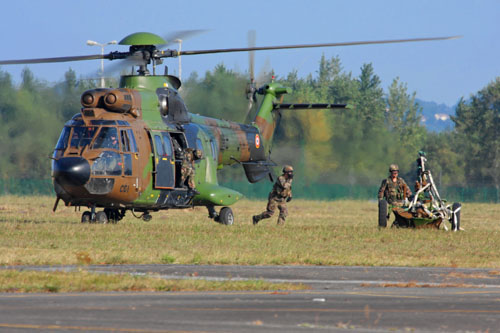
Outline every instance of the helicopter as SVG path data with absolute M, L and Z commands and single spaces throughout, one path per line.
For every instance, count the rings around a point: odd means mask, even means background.
M 348 105 L 331 103 L 317 104 L 285 104 L 282 99 L 292 91 L 278 83 L 270 82 L 258 87 L 250 72 L 251 80 L 246 90 L 250 109 L 258 94 L 263 97 L 254 120 L 249 125 L 190 113 L 179 93 L 181 79 L 169 74 L 166 66 L 163 74 L 157 74 L 157 66 L 163 64 L 163 58 L 229 52 L 249 52 L 268 50 L 412 42 L 453 39 L 457 36 L 335 43 L 289 45 L 186 51 L 164 49 L 169 42 L 154 33 L 138 32 L 126 36 L 118 44 L 129 46 L 129 51 L 94 55 L 0 61 L 0 65 L 29 64 L 78 61 L 99 59 L 124 60 L 138 66 L 137 72 L 121 76 L 118 88 L 98 88 L 86 91 L 81 96 L 81 109 L 64 125 L 52 155 L 52 176 L 56 199 L 53 209 L 54 213 L 61 199 L 66 206 L 87 207 L 81 216 L 81 223 L 118 223 L 129 210 L 133 215 L 146 221 L 152 220 L 151 212 L 169 209 L 182 209 L 198 206 L 206 206 L 210 219 L 225 225 L 233 225 L 235 218 L 230 206 L 243 197 L 241 193 L 218 184 L 217 170 L 236 163 L 241 165 L 249 182 L 254 183 L 267 178 L 273 181 L 272 167 L 277 165 L 270 159 L 273 137 L 283 111 L 305 109 L 345 109 Z M 196 152 L 193 163 L 195 190 L 189 189 L 181 174 L 183 153 L 187 151 Z M 218 213 L 214 207 L 222 207 Z M 148 69 L 152 64 L 152 74 Z

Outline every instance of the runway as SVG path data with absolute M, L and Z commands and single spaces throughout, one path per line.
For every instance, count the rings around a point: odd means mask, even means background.
M 296 292 L 280 291 L 258 292 L 196 292 L 122 293 L 28 294 L 0 294 L 0 329 L 7 331 L 70 331 L 175 332 L 279 332 L 342 331 L 357 332 L 398 331 L 431 332 L 500 331 L 500 271 L 484 269 L 369 267 L 305 266 L 213 266 L 191 265 L 124 265 L 120 266 L 88 266 L 87 270 L 108 273 L 156 274 L 166 278 L 247 279 L 258 278 L 278 282 L 300 282 L 311 286 L 311 290 Z M 31 270 L 74 270 L 74 266 L 55 267 L 16 267 Z

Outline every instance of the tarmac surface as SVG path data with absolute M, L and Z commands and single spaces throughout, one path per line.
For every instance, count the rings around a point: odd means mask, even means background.
M 114 266 L 86 266 L 86 270 L 108 274 L 123 273 L 143 275 L 154 275 L 169 279 L 178 278 L 186 279 L 231 280 L 261 279 L 273 282 L 305 283 L 312 288 L 306 291 L 224 292 L 136 292 L 33 294 L 0 293 L 0 331 L 32 331 L 55 332 L 63 331 L 120 332 L 305 332 L 316 331 L 383 332 L 387 331 L 422 332 L 500 332 L 500 269 L 420 268 L 385 267 L 299 266 L 228 266 L 186 265 L 118 265 Z M 20 270 L 76 270 L 77 266 L 17 266 L 1 268 L 14 268 Z

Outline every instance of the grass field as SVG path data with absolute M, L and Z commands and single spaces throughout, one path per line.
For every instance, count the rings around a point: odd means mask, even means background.
M 236 222 L 230 227 L 220 225 L 207 218 L 206 208 L 166 211 L 153 213 L 153 220 L 147 223 L 128 215 L 116 225 L 79 224 L 81 213 L 61 205 L 56 213 L 52 213 L 53 197 L 29 197 L 1 196 L 0 201 L 0 265 L 113 264 L 140 263 L 221 264 L 264 265 L 270 264 L 287 265 L 299 265 L 434 266 L 500 268 L 500 205 L 490 204 L 464 204 L 462 210 L 462 226 L 466 231 L 456 233 L 432 230 L 377 229 L 377 206 L 375 202 L 353 201 L 334 201 L 330 202 L 295 200 L 289 204 L 289 217 L 284 227 L 276 226 L 276 216 L 262 221 L 256 227 L 251 224 L 251 215 L 262 212 L 266 202 L 244 200 L 233 206 Z
M 128 274 L 120 274 L 114 275 L 91 273 L 82 269 L 74 272 L 46 272 L 30 271 L 0 270 L 0 292 L 89 292 L 112 291 L 236 291 L 243 290 L 247 291 L 264 290 L 301 290 L 309 288 L 302 284 L 280 283 L 272 283 L 260 280 L 240 281 L 230 281 L 182 280 L 167 280 L 159 277 L 141 276 L 136 276 Z

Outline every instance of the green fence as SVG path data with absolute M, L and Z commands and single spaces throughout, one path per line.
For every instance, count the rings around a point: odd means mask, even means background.
M 0 194 L 3 195 L 9 194 L 18 195 L 55 195 L 52 182 L 50 179 L 0 179 Z
M 295 198 L 318 200 L 337 200 L 341 199 L 376 200 L 378 189 L 378 185 L 353 185 L 331 184 L 307 184 L 296 180 L 293 185 L 293 194 Z M 439 188 L 441 196 L 451 202 L 499 202 L 499 196 L 494 186 L 473 186 L 469 187 L 449 186 L 443 186 Z M 5 195 L 9 194 L 18 195 L 54 195 L 53 185 L 51 179 L 0 179 L 0 195 Z M 265 199 L 272 187 L 272 183 L 268 181 L 262 181 L 255 184 L 251 184 L 246 181 L 234 181 L 232 182 L 224 182 L 220 185 L 234 189 L 244 194 L 247 198 L 256 199 Z
M 294 182 L 293 187 L 293 194 L 295 198 L 318 200 L 334 200 L 345 199 L 368 200 L 376 200 L 379 187 L 379 185 L 353 185 L 331 184 L 307 184 L 299 182 Z M 469 187 L 449 186 L 444 186 L 438 189 L 441 197 L 449 202 L 490 202 L 495 203 L 500 201 L 498 195 L 497 190 L 492 186 L 473 186 Z M 254 184 L 239 181 L 241 182 L 224 182 L 221 185 L 234 189 L 242 193 L 248 198 L 257 198 L 261 199 L 266 198 L 273 185 L 268 181 L 264 181 Z

